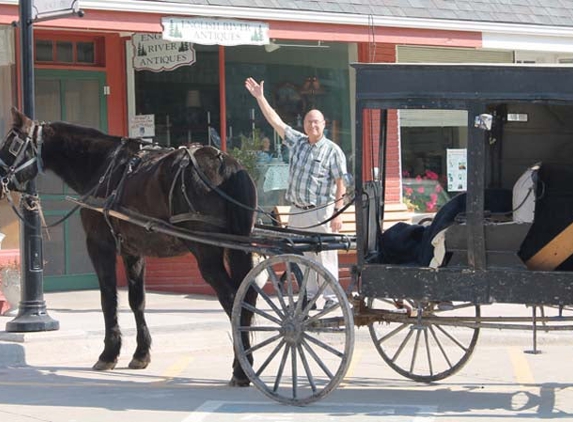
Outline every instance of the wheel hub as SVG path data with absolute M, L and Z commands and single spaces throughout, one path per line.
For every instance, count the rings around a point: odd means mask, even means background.
M 290 344 L 298 344 L 302 335 L 302 330 L 300 324 L 297 324 L 293 319 L 288 319 L 283 323 L 282 328 L 282 333 L 286 342 Z

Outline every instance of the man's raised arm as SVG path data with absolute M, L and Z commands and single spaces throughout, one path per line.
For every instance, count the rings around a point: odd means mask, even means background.
M 280 117 L 267 101 L 264 95 L 264 80 L 258 83 L 252 78 L 250 77 L 245 80 L 245 87 L 257 101 L 259 107 L 267 121 L 274 129 L 278 133 L 280 137 L 284 139 L 286 125 Z

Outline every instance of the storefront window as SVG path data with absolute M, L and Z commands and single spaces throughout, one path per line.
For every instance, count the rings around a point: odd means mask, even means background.
M 467 145 L 467 112 L 463 110 L 400 110 L 400 135 L 402 162 L 402 191 L 403 201 L 410 211 L 417 213 L 435 213 L 453 196 L 462 190 L 459 183 L 454 185 L 448 182 L 448 177 L 452 178 L 451 164 L 448 168 L 447 157 L 448 149 L 452 151 L 463 152 Z
M 226 85 L 228 149 L 240 148 L 245 144 L 252 145 L 253 133 L 258 141 L 253 143 L 259 147 L 270 142 L 269 153 L 259 153 L 256 175 L 259 192 L 259 201 L 262 206 L 271 206 L 283 203 L 288 169 L 288 152 L 261 113 L 255 101 L 244 88 L 244 82 L 247 77 L 252 77 L 258 81 L 263 80 L 266 97 L 284 121 L 296 130 L 303 131 L 302 124 L 306 112 L 314 108 L 321 110 L 327 119 L 326 136 L 340 145 L 350 160 L 352 151 L 349 82 L 349 60 L 348 45 L 339 43 L 283 42 L 275 40 L 271 46 L 241 46 L 226 49 Z
M 218 46 L 191 45 L 195 51 L 196 62 L 191 65 L 182 66 L 170 71 L 163 71 L 155 72 L 147 70 L 135 71 L 135 85 L 136 115 L 154 115 L 155 127 L 155 134 L 154 141 L 162 145 L 175 147 L 195 142 L 214 145 L 220 148 L 220 139 L 217 135 L 220 123 L 219 77 Z
M 80 63 L 92 64 L 95 63 L 95 46 L 93 42 L 79 42 L 76 44 L 77 52 L 77 62 Z
M 36 61 L 41 62 L 50 62 L 54 61 L 53 49 L 53 45 L 52 41 L 46 40 L 37 40 L 35 44 L 35 57 Z
M 73 43 L 69 42 L 61 41 L 57 41 L 56 45 L 57 53 L 57 57 L 59 62 L 68 63 L 72 63 L 74 59 L 73 58 Z

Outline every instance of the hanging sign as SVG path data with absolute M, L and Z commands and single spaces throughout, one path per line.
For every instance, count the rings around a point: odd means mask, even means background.
M 32 14 L 34 20 L 38 19 L 51 18 L 64 15 L 77 14 L 80 9 L 78 0 L 33 0 Z
M 269 27 L 267 23 L 261 22 L 234 20 L 203 18 L 192 18 L 162 17 L 163 35 L 163 39 L 174 41 L 184 41 L 206 45 L 222 45 L 226 46 L 247 45 L 262 45 L 269 44 Z
M 182 66 L 194 64 L 196 60 L 195 51 L 190 43 L 185 41 L 181 42 L 173 42 L 162 39 L 161 34 L 143 34 L 139 33 L 132 36 L 133 57 L 133 66 L 135 70 L 147 70 L 155 72 L 170 71 Z

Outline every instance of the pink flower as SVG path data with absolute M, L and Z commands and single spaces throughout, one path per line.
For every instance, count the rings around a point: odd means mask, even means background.
M 425 173 L 426 178 L 432 180 L 438 180 L 439 177 L 437 173 L 433 172 L 430 170 L 426 170 Z
M 406 196 L 411 196 L 413 193 L 413 189 L 409 187 L 407 187 L 406 189 L 405 187 L 405 192 Z
M 404 170 L 402 174 L 402 176 L 406 178 L 410 177 L 410 173 L 408 171 Z
M 416 181 L 421 181 L 422 179 L 423 178 L 419 175 L 415 177 Z
M 442 192 L 443 190 L 442 186 L 440 184 L 436 184 L 435 188 L 435 192 L 438 193 Z
M 436 203 L 434 202 L 426 202 L 426 211 L 431 212 L 437 211 L 436 210 Z
M 417 192 L 423 194 L 424 192 L 424 187 L 421 186 L 417 188 Z
M 430 198 L 431 202 L 435 204 L 436 202 L 437 204 L 438 195 L 436 193 L 432 193 L 431 195 L 430 193 Z

